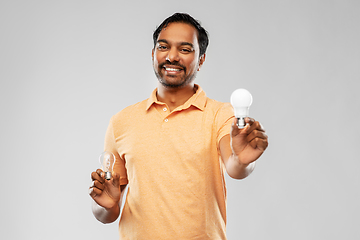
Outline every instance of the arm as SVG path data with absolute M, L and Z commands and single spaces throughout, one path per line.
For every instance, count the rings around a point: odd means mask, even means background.
M 219 143 L 220 153 L 225 165 L 226 170 L 230 177 L 237 179 L 242 179 L 247 177 L 253 171 L 255 166 L 255 162 L 264 152 L 268 145 L 268 138 L 265 132 L 260 123 L 250 118 L 246 118 L 245 120 L 247 124 L 244 129 L 239 129 L 236 124 L 236 120 L 235 118 L 231 128 L 230 135 L 227 135 L 222 138 Z
M 107 180 L 104 178 L 104 174 L 102 170 L 98 169 L 96 172 L 92 172 L 91 176 L 93 181 L 89 189 L 89 194 L 93 200 L 92 211 L 96 219 L 103 223 L 110 223 L 115 221 L 118 217 L 120 213 L 121 199 L 125 185 L 120 186 L 119 181 L 119 174 L 113 172 L 113 176 L 111 180 Z

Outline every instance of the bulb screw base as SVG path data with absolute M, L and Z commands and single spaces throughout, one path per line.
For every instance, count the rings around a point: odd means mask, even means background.
M 110 180 L 112 175 L 111 176 L 111 172 L 105 172 L 105 178 L 106 180 Z
M 237 125 L 239 129 L 243 129 L 245 126 L 246 125 L 245 120 L 245 116 L 240 116 L 242 117 L 236 117 L 237 119 Z

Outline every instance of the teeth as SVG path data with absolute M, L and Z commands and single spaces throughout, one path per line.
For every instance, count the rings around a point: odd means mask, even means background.
M 172 68 L 164 68 L 168 71 L 180 71 L 180 69 Z

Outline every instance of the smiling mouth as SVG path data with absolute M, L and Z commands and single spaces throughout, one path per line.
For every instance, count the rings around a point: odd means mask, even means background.
M 182 70 L 182 69 L 175 68 L 165 67 L 164 67 L 166 71 L 173 72 L 178 72 Z
M 164 68 L 166 72 L 171 73 L 177 73 L 182 71 L 184 69 L 180 68 L 173 67 L 167 66 L 163 66 L 163 68 Z

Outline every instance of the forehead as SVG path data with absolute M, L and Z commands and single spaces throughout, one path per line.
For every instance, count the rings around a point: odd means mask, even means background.
M 185 23 L 176 22 L 174 23 L 169 23 L 166 27 L 162 29 L 158 37 L 158 41 L 161 40 L 166 40 L 167 42 L 174 43 L 187 42 L 191 43 L 195 46 L 198 46 L 198 42 L 197 31 L 192 25 Z

